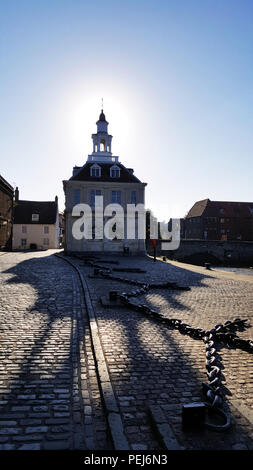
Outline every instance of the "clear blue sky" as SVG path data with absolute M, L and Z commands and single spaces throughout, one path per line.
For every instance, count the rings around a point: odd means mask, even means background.
M 97 0 L 1 0 L 0 5 L 0 156 L 1 160 L 0 173 L 11 183 L 20 187 L 20 199 L 51 200 L 58 194 L 61 210 L 65 206 L 61 180 L 70 178 L 74 164 L 83 165 L 92 149 L 91 133 L 95 131 L 102 95 L 104 99 L 104 108 L 113 140 L 112 150 L 127 167 L 133 167 L 137 176 L 148 184 L 146 191 L 146 206 L 152 208 L 160 220 L 184 216 L 195 201 L 209 197 L 214 200 L 252 201 L 253 143 L 253 0 L 143 0 L 129 1 Z

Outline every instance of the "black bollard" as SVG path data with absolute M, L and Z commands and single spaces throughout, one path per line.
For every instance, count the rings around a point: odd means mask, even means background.
M 110 301 L 118 300 L 117 299 L 117 295 L 118 295 L 117 291 L 110 291 L 109 293 L 109 297 Z
M 198 402 L 200 403 L 192 403 L 184 405 L 183 404 L 182 411 L 182 424 L 183 430 L 198 429 L 203 427 L 205 423 L 206 413 L 206 407 L 204 403 L 202 402 Z

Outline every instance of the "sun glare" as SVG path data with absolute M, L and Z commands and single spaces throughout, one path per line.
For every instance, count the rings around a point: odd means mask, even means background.
M 107 121 L 109 122 L 108 131 L 113 136 L 112 149 L 113 154 L 120 156 L 127 153 L 129 138 L 136 136 L 136 131 L 138 123 L 138 112 L 134 106 L 134 102 L 136 105 L 136 98 L 135 94 L 125 90 L 103 90 L 103 87 L 96 86 L 95 89 L 87 91 L 81 89 L 69 95 L 69 110 L 67 114 L 67 127 L 70 139 L 73 143 L 73 148 L 82 148 L 82 157 L 92 152 L 92 147 L 91 134 L 96 132 L 96 123 L 102 108 L 102 98 L 103 100 L 103 108 Z M 74 157 L 79 158 L 79 154 Z

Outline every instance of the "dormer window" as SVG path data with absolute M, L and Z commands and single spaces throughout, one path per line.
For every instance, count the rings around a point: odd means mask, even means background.
M 93 177 L 101 177 L 101 167 L 99 165 L 95 164 L 90 167 L 90 176 Z
M 110 169 L 110 177 L 113 178 L 120 178 L 120 169 L 117 165 L 113 165 Z
M 32 214 L 32 221 L 34 222 L 38 222 L 39 220 L 39 214 L 35 213 L 36 214 Z

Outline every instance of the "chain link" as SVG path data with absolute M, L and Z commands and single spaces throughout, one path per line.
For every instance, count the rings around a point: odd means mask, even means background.
M 154 319 L 166 326 L 178 330 L 181 334 L 188 335 L 195 339 L 203 340 L 205 345 L 206 355 L 206 370 L 208 381 L 202 383 L 203 393 L 207 401 L 206 405 L 209 409 L 214 410 L 225 419 L 225 424 L 221 425 L 206 423 L 207 427 L 212 430 L 221 431 L 228 429 L 230 425 L 230 416 L 223 408 L 225 398 L 222 389 L 221 369 L 218 364 L 217 351 L 215 345 L 216 342 L 244 350 L 253 354 L 253 339 L 246 340 L 239 338 L 236 334 L 236 330 L 244 330 L 248 320 L 237 318 L 232 321 L 227 321 L 223 324 L 218 324 L 213 328 L 209 330 L 205 330 L 201 328 L 194 328 L 181 320 L 176 318 L 168 318 L 144 304 L 137 304 L 130 301 L 130 297 L 136 297 L 147 293 L 149 289 L 158 288 L 166 288 L 178 290 L 190 290 L 190 287 L 180 286 L 175 282 L 153 283 L 147 283 L 136 280 L 128 279 L 117 276 L 111 274 L 110 268 L 106 268 L 91 261 L 86 263 L 95 268 L 94 275 L 99 276 L 103 278 L 138 286 L 139 288 L 127 293 L 124 292 L 117 295 L 118 299 L 129 308 L 145 315 L 149 318 Z

